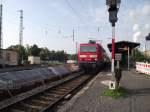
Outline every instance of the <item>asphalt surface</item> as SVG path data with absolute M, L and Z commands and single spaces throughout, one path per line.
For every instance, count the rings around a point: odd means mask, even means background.
M 99 75 L 89 84 L 84 88 L 75 96 L 68 102 L 64 105 L 58 109 L 58 112 L 150 112 L 150 76 L 149 78 L 142 75 L 136 73 L 132 71 L 123 71 L 122 75 L 121 86 L 125 88 L 126 88 L 127 91 L 126 96 L 118 99 L 114 99 L 110 97 L 103 96 L 103 92 L 109 87 L 105 85 L 101 83 L 101 82 L 105 80 L 108 80 L 112 77 L 110 76 L 105 74 L 108 74 L 108 72 L 99 73 Z

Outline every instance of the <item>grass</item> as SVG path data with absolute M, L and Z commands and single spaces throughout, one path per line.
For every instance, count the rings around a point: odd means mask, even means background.
M 106 96 L 113 97 L 111 98 L 117 99 L 123 97 L 124 97 L 126 92 L 124 88 L 120 87 L 119 88 L 114 90 L 108 89 L 104 91 L 103 95 Z

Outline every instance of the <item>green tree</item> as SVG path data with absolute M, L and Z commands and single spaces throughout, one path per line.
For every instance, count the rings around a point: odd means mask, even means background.
M 40 48 L 35 44 L 29 48 L 29 54 L 33 56 L 40 56 Z
M 61 62 L 65 62 L 66 60 L 66 53 L 62 50 L 63 51 L 58 51 L 56 52 L 57 56 L 57 60 Z
M 40 48 L 40 58 L 43 60 L 49 60 L 50 58 L 50 52 L 48 48 Z
M 139 61 L 146 62 L 146 61 L 150 62 L 150 58 L 144 55 L 145 54 L 137 49 L 135 49 L 134 48 L 133 53 L 132 59 L 135 61 Z
M 71 60 L 77 60 L 77 55 L 75 54 L 67 54 L 68 59 Z
M 27 60 L 28 58 L 28 56 L 40 56 L 41 59 L 44 60 L 58 61 L 62 62 L 66 62 L 67 59 L 70 59 L 75 60 L 76 59 L 76 55 L 74 54 L 65 54 L 67 53 L 63 50 L 57 51 L 51 50 L 51 52 L 48 48 L 44 47 L 46 48 L 40 48 L 36 45 L 31 46 L 27 45 L 25 47 L 23 46 L 20 47 L 20 45 L 13 45 L 9 47 L 6 49 L 10 49 L 18 52 L 20 58 L 21 57 L 23 56 L 23 60 Z M 20 49 L 21 47 L 21 51 L 20 53 Z

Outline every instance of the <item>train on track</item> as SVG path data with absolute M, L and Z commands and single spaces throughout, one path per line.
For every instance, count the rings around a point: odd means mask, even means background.
M 103 66 L 110 63 L 110 60 L 106 52 L 101 44 L 96 42 L 97 41 L 90 40 L 89 43 L 83 43 L 79 45 L 78 50 L 78 62 L 79 68 L 85 70 L 87 72 L 92 71 L 96 71 L 101 69 L 102 67 Z

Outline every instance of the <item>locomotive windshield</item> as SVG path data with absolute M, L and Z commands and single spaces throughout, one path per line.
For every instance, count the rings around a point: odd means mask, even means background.
M 80 52 L 96 52 L 96 46 L 80 46 Z

